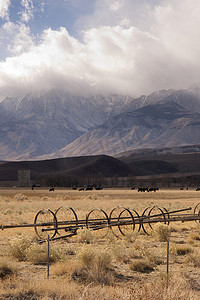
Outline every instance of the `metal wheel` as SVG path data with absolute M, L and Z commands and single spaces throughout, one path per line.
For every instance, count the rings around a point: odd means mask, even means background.
M 144 222 L 148 219 L 148 212 L 150 209 L 150 207 L 146 207 L 141 216 L 141 225 L 143 230 L 145 234 L 149 235 L 146 230 L 146 225 L 148 225 Z
M 194 214 L 196 215 L 200 218 L 200 203 L 199 203 L 195 206 L 194 210 Z M 195 221 L 199 226 L 200 224 L 200 219 L 199 220 L 195 220 Z
M 166 224 L 165 218 L 166 219 L 165 215 L 162 209 L 157 206 L 152 206 L 154 207 L 150 208 L 149 207 L 145 209 L 142 215 L 142 227 L 144 231 L 149 236 L 153 229 L 155 224 L 159 222 L 160 219 L 163 222 L 162 220 L 164 220 L 164 224 Z M 148 215 L 147 213 L 148 211 Z
M 170 224 L 170 220 L 169 219 L 170 219 L 170 215 L 168 211 L 165 207 L 162 207 L 162 209 L 165 215 L 168 219 L 169 221 L 164 224 L 170 225 L 168 224 Z
M 135 227 L 135 224 L 133 215 L 130 210 L 124 207 L 117 206 L 111 211 L 109 217 L 111 229 L 114 235 L 117 237 L 121 236 L 121 234 L 125 236 L 129 236 L 132 234 Z
M 124 236 L 129 237 L 132 235 L 135 228 L 135 223 L 133 215 L 129 209 L 125 208 L 120 212 L 118 219 L 119 225 L 119 227 L 118 225 L 120 233 Z
M 142 222 L 141 221 L 140 216 L 137 211 L 133 209 L 129 209 L 133 216 L 136 222 L 135 221 L 135 226 L 134 230 L 137 232 L 139 232 L 142 226 Z
M 100 209 L 93 209 L 93 210 L 89 212 L 89 213 L 86 217 L 86 227 L 93 232 L 93 235 L 98 238 L 103 238 L 108 234 L 109 228 L 109 220 L 108 216 L 104 210 Z
M 55 215 L 50 209 L 45 209 L 47 210 L 40 210 L 36 215 L 34 220 L 35 230 L 36 233 L 39 238 L 43 240 L 47 240 L 48 238 L 48 234 L 50 239 L 54 237 L 56 235 L 57 229 L 57 219 Z
M 120 212 L 123 212 L 121 211 L 125 208 L 123 208 L 119 206 L 116 207 L 110 212 L 109 219 L 112 233 L 117 237 L 119 237 L 121 234 L 120 229 L 119 231 L 118 220 Z
M 76 233 L 78 226 L 77 228 L 78 222 L 78 218 L 73 208 L 66 206 L 60 206 L 55 212 L 55 213 L 57 220 L 58 227 L 57 229 L 57 233 L 60 235 L 66 235 L 66 232 L 73 233 L 73 232 Z

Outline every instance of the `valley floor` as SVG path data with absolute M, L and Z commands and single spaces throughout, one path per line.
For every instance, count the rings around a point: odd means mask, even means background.
M 131 236 L 122 236 L 116 226 L 113 234 L 109 228 L 106 238 L 101 237 L 100 231 L 90 231 L 85 228 L 79 229 L 77 235 L 67 239 L 61 239 L 50 242 L 50 257 L 49 278 L 47 278 L 48 271 L 47 264 L 47 243 L 39 244 L 33 227 L 5 229 L 0 232 L 0 299 L 90 299 L 134 299 L 153 300 L 200 299 L 200 228 L 198 224 L 194 222 L 173 222 L 168 226 L 163 224 L 154 224 L 152 232 L 148 225 L 144 226 L 150 235 L 145 235 L 142 230 L 137 234 L 138 225 L 135 225 L 135 230 Z M 57 189 L 53 192 L 39 188 L 34 190 L 28 189 L 0 189 L 0 224 L 4 226 L 10 224 L 33 224 L 37 212 L 44 209 L 51 209 L 54 213 L 60 206 L 68 206 L 74 208 L 79 220 L 85 220 L 87 214 L 94 209 L 102 209 L 109 215 L 113 208 L 120 206 L 135 210 L 141 215 L 146 207 L 166 207 L 169 211 L 192 207 L 193 208 L 200 202 L 199 194 L 194 190 L 161 190 L 151 193 L 139 193 L 135 190 L 121 189 L 106 189 L 98 191 L 86 191 L 82 192 L 65 189 Z M 169 239 L 169 275 L 167 284 L 166 264 L 167 250 L 167 239 Z M 130 227 L 125 225 L 123 232 L 129 233 Z

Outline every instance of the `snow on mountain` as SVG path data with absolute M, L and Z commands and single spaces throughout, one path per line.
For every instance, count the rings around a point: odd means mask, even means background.
M 88 97 L 83 97 L 71 95 L 59 90 L 50 90 L 52 91 L 37 93 L 32 93 L 20 98 L 6 98 L 0 105 L 0 159 L 21 159 L 32 158 L 39 155 L 47 155 L 64 147 L 76 139 L 89 130 L 98 126 L 104 122 L 111 116 L 121 111 L 121 107 L 132 100 L 128 97 L 116 96 L 98 97 L 94 96 Z
M 129 97 L 114 95 L 105 96 L 101 95 L 79 96 L 73 95 L 60 90 L 54 90 L 31 93 L 23 97 L 6 98 L 0 104 L 0 159 L 5 160 L 49 158 L 59 157 L 102 154 L 114 154 L 134 149 L 145 148 L 166 147 L 196 144 L 200 144 L 200 97 L 196 88 L 188 90 L 165 90 L 157 91 L 149 95 L 133 99 Z
M 177 100 L 176 95 L 170 95 L 158 102 L 143 107 L 137 110 L 120 114 L 111 118 L 98 128 L 90 131 L 79 138 L 53 155 L 66 156 L 88 155 L 95 154 L 105 154 L 113 155 L 117 153 L 134 149 L 145 148 L 168 147 L 195 144 L 200 144 L 200 114 L 188 109 L 186 109 L 178 103 L 180 99 Z M 183 97 L 185 96 L 185 92 L 183 92 Z M 188 106 L 191 107 L 191 101 Z

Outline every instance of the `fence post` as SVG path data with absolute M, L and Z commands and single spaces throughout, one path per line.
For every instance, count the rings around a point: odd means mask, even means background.
M 48 237 L 48 256 L 47 269 L 47 277 L 49 280 L 49 268 L 50 258 L 49 260 L 50 254 L 50 243 L 49 234 Z
M 169 273 L 169 240 L 167 240 L 167 287 L 168 289 L 168 285 Z

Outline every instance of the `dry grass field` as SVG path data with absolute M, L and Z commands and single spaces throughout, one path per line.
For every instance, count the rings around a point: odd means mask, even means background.
M 39 244 L 33 228 L 18 228 L 1 230 L 0 235 L 0 299 L 85 299 L 89 300 L 96 299 L 130 299 L 143 300 L 200 299 L 200 227 L 194 222 L 175 222 L 168 225 L 160 224 L 154 225 L 154 231 L 148 236 L 141 232 L 134 232 L 131 237 L 116 236 L 111 232 L 103 239 L 97 235 L 99 231 L 89 231 L 83 228 L 78 231 L 78 235 L 70 238 L 50 242 L 50 268 L 49 278 L 47 278 L 47 243 Z M 103 209 L 109 214 L 114 207 L 121 206 L 136 210 L 140 215 L 146 207 L 151 207 L 155 205 L 172 210 L 193 207 L 200 202 L 200 194 L 194 190 L 161 190 L 155 193 L 139 193 L 133 190 L 123 189 L 106 189 L 98 191 L 81 191 L 65 189 L 57 189 L 53 192 L 43 189 L 0 189 L 0 207 L 1 211 L 0 220 L 0 225 L 15 224 L 32 224 L 38 211 L 42 209 L 50 209 L 55 212 L 60 206 L 70 206 L 75 210 L 79 219 L 85 219 L 86 215 L 93 209 Z M 166 279 L 166 241 L 169 237 L 170 243 L 170 261 L 168 286 Z

